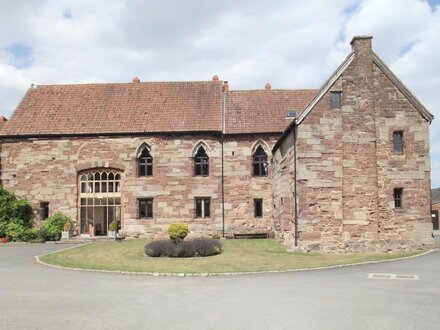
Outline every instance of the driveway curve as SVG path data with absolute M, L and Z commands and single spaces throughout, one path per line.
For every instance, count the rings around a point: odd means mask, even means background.
M 1 328 L 12 329 L 226 329 L 438 329 L 440 325 L 440 250 L 417 258 L 390 262 L 342 268 L 302 272 L 225 277 L 159 277 L 71 271 L 44 266 L 35 262 L 34 256 L 69 247 L 65 245 L 43 244 L 7 244 L 0 246 L 0 278 L 1 288 L 0 313 Z

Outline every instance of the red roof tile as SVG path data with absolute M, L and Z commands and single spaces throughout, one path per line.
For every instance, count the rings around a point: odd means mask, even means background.
M 222 94 L 223 82 L 219 80 L 200 82 L 141 82 L 111 84 L 43 85 L 30 88 L 8 122 L 3 126 L 0 135 L 7 136 L 72 135 L 83 134 L 153 133 L 158 132 L 205 132 L 209 131 L 222 132 Z M 225 91 L 225 134 L 250 133 L 282 132 L 292 120 L 286 118 L 288 109 L 301 112 L 317 92 L 317 90 L 271 90 Z
M 7 124 L 0 134 L 9 136 L 22 135 L 85 134 L 162 132 L 209 131 L 221 131 L 222 122 L 221 113 L 221 102 L 222 81 L 210 81 L 208 82 L 161 82 L 139 83 L 102 84 L 52 85 L 44 85 L 29 89 Z
M 292 119 L 286 119 L 288 110 L 296 111 L 299 115 L 317 93 L 317 89 L 289 90 L 276 90 L 266 89 L 264 90 L 234 91 L 226 92 L 225 127 L 225 133 L 229 134 L 244 133 L 283 132 L 285 128 L 289 125 Z

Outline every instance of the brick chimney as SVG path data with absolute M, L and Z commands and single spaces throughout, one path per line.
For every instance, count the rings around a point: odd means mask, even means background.
M 224 81 L 223 87 L 223 91 L 229 91 L 229 86 L 228 81 Z
M 264 90 L 271 90 L 271 88 L 272 88 L 270 83 L 266 83 L 264 88 L 266 89 Z
M 133 83 L 140 83 L 140 80 L 136 75 L 132 80 Z

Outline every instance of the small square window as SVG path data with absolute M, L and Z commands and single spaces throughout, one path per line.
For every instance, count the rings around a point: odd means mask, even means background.
M 331 92 L 331 108 L 334 109 L 340 109 L 341 107 L 341 92 Z
M 153 199 L 151 198 L 143 198 L 138 200 L 139 202 L 139 219 L 142 219 L 153 218 Z
M 210 218 L 210 207 L 211 201 L 210 197 L 196 197 L 195 200 L 195 213 L 196 218 Z
M 403 131 L 395 131 L 394 133 L 393 131 L 393 136 L 394 152 L 399 153 L 403 153 Z
M 257 218 L 261 218 L 263 215 L 263 200 L 261 199 L 254 199 L 254 216 Z
M 396 209 L 404 207 L 403 206 L 403 188 L 395 188 L 394 191 L 394 205 Z

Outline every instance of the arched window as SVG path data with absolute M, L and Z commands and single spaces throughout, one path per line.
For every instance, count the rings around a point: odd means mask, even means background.
M 253 155 L 253 175 L 256 176 L 267 176 L 268 174 L 267 154 L 265 152 L 261 145 L 259 145 Z
M 106 235 L 109 225 L 113 222 L 120 224 L 121 218 L 121 174 L 117 171 L 106 169 L 102 169 L 79 174 L 79 199 L 80 231 L 81 234 L 90 234 L 91 236 L 100 235 Z
M 138 158 L 138 172 L 139 176 L 152 176 L 153 174 L 153 159 L 149 151 L 146 147 L 144 147 Z
M 197 151 L 197 152 L 194 157 L 194 161 L 195 171 L 194 169 L 195 176 L 208 176 L 209 174 L 209 158 L 205 150 L 202 146 L 200 146 Z

